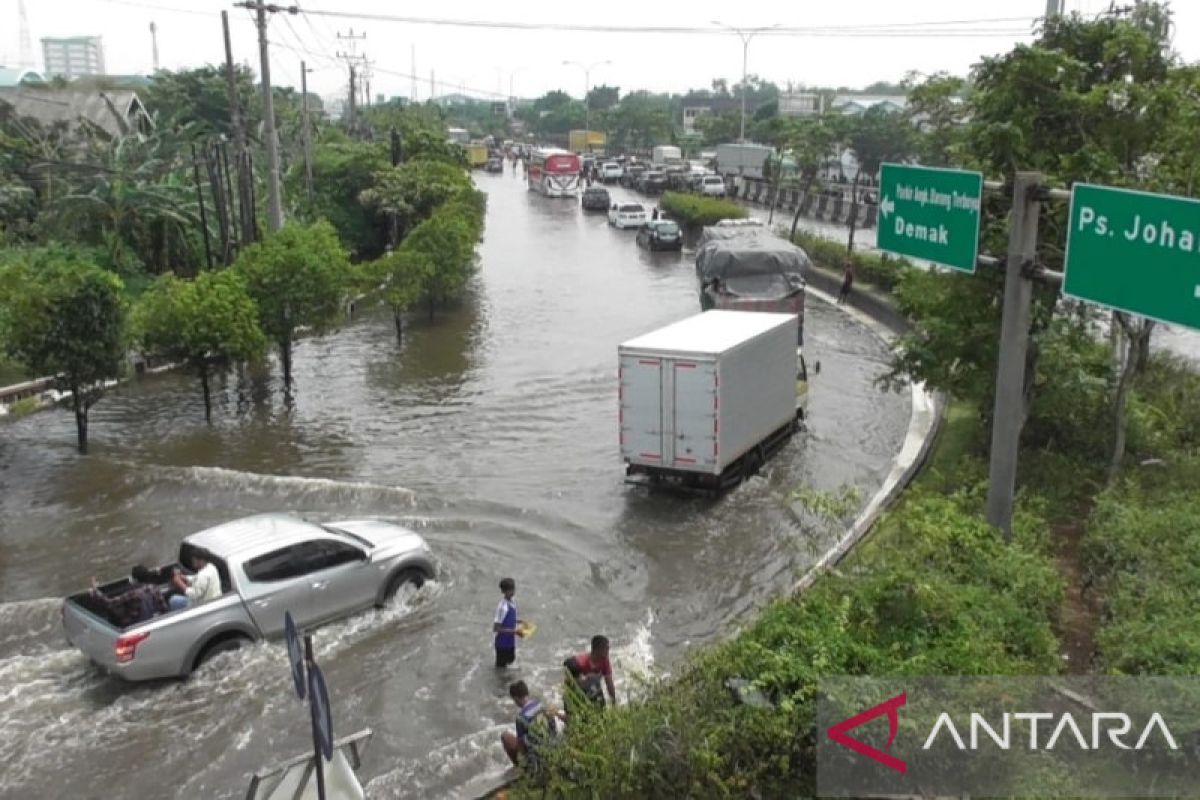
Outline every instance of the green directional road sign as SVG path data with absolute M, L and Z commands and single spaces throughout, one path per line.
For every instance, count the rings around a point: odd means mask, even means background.
M 1200 330 L 1200 200 L 1085 184 L 1073 185 L 1064 271 L 1064 295 L 1151 318 Z
M 885 163 L 881 167 L 877 246 L 884 251 L 925 260 L 967 272 L 974 272 L 978 250 L 983 182 L 982 173 Z

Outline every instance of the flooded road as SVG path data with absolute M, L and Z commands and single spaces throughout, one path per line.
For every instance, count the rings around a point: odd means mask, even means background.
M 180 537 L 206 526 L 254 512 L 288 510 L 324 520 L 368 514 L 406 523 L 426 535 L 439 561 L 439 580 L 393 605 L 316 632 L 317 656 L 330 684 L 336 735 L 374 728 L 363 771 L 372 797 L 454 797 L 471 781 L 505 766 L 497 734 L 512 722 L 506 682 L 523 677 L 538 691 L 553 691 L 562 659 L 600 631 L 612 637 L 620 692 L 636 671 L 669 669 L 690 644 L 714 638 L 791 580 L 832 540 L 832 532 L 800 529 L 784 507 L 786 493 L 799 483 L 830 491 L 854 483 L 866 498 L 881 482 L 903 438 L 910 411 L 908 394 L 883 394 L 872 385 L 886 358 L 885 346 L 834 309 L 810 299 L 806 338 L 809 363 L 822 362 L 811 391 L 810 424 L 758 477 L 718 501 L 648 493 L 625 486 L 618 457 L 616 351 L 618 342 L 699 311 L 691 257 L 638 250 L 632 231 L 615 231 L 571 201 L 541 198 L 508 173 L 476 178 L 490 196 L 480 272 L 463 307 L 413 321 L 399 347 L 388 314 L 367 310 L 329 337 L 301 342 L 295 356 L 295 406 L 287 408 L 274 376 L 228 377 L 209 428 L 195 380 L 179 373 L 151 377 L 113 392 L 92 410 L 92 455 L 76 456 L 71 414 L 58 410 L 0 424 L 0 731 L 0 797 L 243 797 L 251 772 L 308 749 L 306 712 L 291 692 L 284 646 L 273 641 L 232 654 L 187 681 L 128 686 L 100 674 L 64 642 L 59 615 L 60 597 L 145 562 L 174 560 Z M 539 624 L 507 675 L 493 670 L 490 627 L 499 577 L 514 576 L 521 615 Z

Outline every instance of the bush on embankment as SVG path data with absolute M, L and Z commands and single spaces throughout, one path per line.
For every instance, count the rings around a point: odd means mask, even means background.
M 661 198 L 659 205 L 671 218 L 684 227 L 696 228 L 714 224 L 724 219 L 741 219 L 747 216 L 746 210 L 735 202 L 709 197 L 667 191 Z
M 653 684 L 644 700 L 575 721 L 568 737 L 549 755 L 548 786 L 518 785 L 516 797 L 552 796 L 629 797 L 800 797 L 814 794 L 816 687 L 821 676 L 1053 673 L 1059 670 L 1058 642 L 1050 625 L 1061 599 L 1061 583 L 1044 547 L 1045 523 L 1027 507 L 1018 516 L 1017 546 L 1007 547 L 979 515 L 980 494 L 976 487 L 949 495 L 919 489 L 887 518 L 869 546 L 802 595 L 782 598 L 768 605 L 735 639 L 696 651 L 672 679 Z M 733 676 L 749 680 L 774 704 L 770 710 L 739 704 L 724 682 Z
M 907 260 L 856 250 L 849 257 L 854 266 L 856 280 L 864 281 L 886 291 L 892 290 L 900 281 L 905 272 L 916 268 Z M 798 231 L 793 238 L 794 243 L 804 249 L 814 263 L 827 269 L 841 272 L 847 257 L 846 245 L 814 234 Z
M 1084 541 L 1088 582 L 1084 589 L 1098 599 L 1101 624 L 1097 636 L 1097 668 L 1115 674 L 1192 675 L 1200 671 L 1200 627 L 1196 623 L 1196 608 L 1200 606 L 1200 433 L 1200 376 L 1174 359 L 1155 357 L 1135 392 L 1131 420 L 1129 464 L 1119 485 L 1097 496 Z

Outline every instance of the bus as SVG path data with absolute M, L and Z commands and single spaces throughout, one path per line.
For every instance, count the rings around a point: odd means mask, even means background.
M 527 171 L 528 188 L 550 197 L 574 197 L 579 187 L 581 166 L 579 157 L 570 151 L 553 148 L 535 149 L 530 156 Z

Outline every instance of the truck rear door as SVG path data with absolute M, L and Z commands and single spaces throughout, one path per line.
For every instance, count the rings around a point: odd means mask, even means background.
M 673 420 L 673 434 L 668 453 L 663 453 L 670 458 L 669 466 L 686 471 L 713 472 L 717 461 L 716 443 L 718 432 L 718 401 L 716 364 L 711 362 L 680 359 L 671 361 L 673 378 L 671 407 Z
M 620 392 L 620 417 L 619 421 L 622 455 L 634 463 L 663 466 L 663 406 L 662 400 L 663 378 L 663 359 L 636 355 L 627 355 L 621 357 Z

